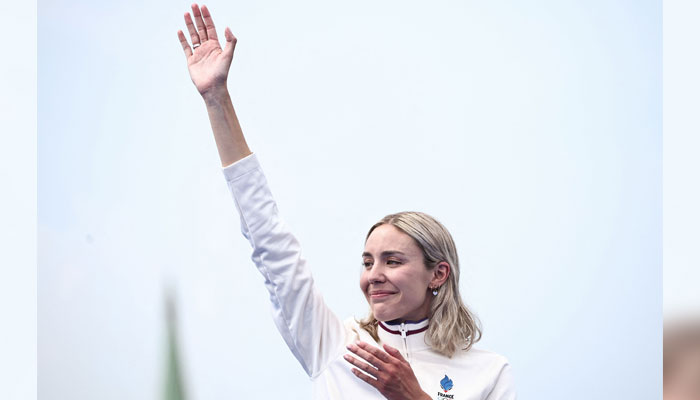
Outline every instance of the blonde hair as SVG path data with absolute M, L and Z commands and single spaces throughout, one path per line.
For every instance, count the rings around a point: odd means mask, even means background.
M 447 281 L 438 289 L 438 293 L 432 300 L 428 317 L 429 321 L 428 329 L 425 336 L 426 342 L 433 350 L 451 358 L 458 349 L 468 350 L 481 339 L 482 331 L 479 321 L 465 305 L 459 292 L 459 262 L 455 244 L 450 234 L 444 226 L 434 218 L 424 213 L 418 212 L 401 212 L 388 215 L 372 226 L 366 237 L 366 241 L 376 227 L 386 224 L 390 224 L 414 239 L 423 252 L 425 267 L 431 270 L 440 262 L 447 262 L 450 266 L 450 272 Z M 378 342 L 378 321 L 370 310 L 369 317 L 359 322 L 361 327 L 369 333 Z

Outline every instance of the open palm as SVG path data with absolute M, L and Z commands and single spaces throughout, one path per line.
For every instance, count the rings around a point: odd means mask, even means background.
M 187 28 L 189 32 L 194 51 L 190 46 L 183 32 L 179 29 L 178 37 L 185 53 L 190 76 L 200 94 L 204 95 L 211 90 L 221 87 L 225 87 L 230 66 L 232 61 L 236 40 L 229 28 L 225 30 L 226 45 L 222 50 L 220 46 L 211 14 L 204 4 L 200 10 L 198 4 L 193 4 L 192 9 L 194 17 L 194 22 L 189 12 L 184 15 Z

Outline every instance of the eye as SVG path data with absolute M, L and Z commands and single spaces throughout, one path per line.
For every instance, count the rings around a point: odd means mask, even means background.
M 368 268 L 372 266 L 372 262 L 368 260 L 364 260 L 362 261 L 362 265 L 364 268 Z
M 387 262 L 387 264 L 400 265 L 401 263 L 401 261 L 392 259 L 388 259 Z

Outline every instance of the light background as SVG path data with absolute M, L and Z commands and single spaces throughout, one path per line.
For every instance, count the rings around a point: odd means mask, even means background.
M 16 40 L 7 40 L 0 59 L 0 399 L 15 400 L 36 399 L 37 395 L 37 174 L 37 106 L 37 6 L 35 2 L 13 2 L 2 7 L 3 16 L 8 15 L 3 26 L 6 31 L 17 33 Z
M 700 16 L 700 2 L 665 1 L 664 5 L 663 132 L 663 210 L 664 320 L 674 322 L 700 318 L 700 240 L 700 156 L 700 95 L 700 54 L 696 38 L 700 36 L 700 30 L 697 21 Z
M 352 2 L 278 2 L 208 3 L 220 32 L 229 25 L 239 40 L 228 84 L 248 142 L 261 160 L 283 215 L 301 240 L 318 284 L 338 316 L 365 315 L 366 306 L 357 286 L 362 238 L 371 224 L 388 212 L 410 209 L 426 211 L 444 222 L 454 235 L 463 264 L 462 292 L 485 326 L 481 347 L 503 354 L 511 361 L 521 398 L 658 398 L 661 391 L 662 244 L 661 239 L 661 5 L 659 1 L 527 2 Z M 177 291 L 186 386 L 192 399 L 260 396 L 308 399 L 311 385 L 275 330 L 260 276 L 249 261 L 249 244 L 240 236 L 237 216 L 221 173 L 204 106 L 190 82 L 176 34 L 189 3 L 153 2 L 38 2 L 38 390 L 40 398 L 103 399 L 150 399 L 160 397 L 165 366 L 164 295 L 166 285 Z

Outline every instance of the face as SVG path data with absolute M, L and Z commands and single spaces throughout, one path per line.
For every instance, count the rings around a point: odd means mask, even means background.
M 427 269 L 424 263 L 422 251 L 418 245 L 410 236 L 390 224 L 383 224 L 373 230 L 366 242 L 362 258 L 363 270 L 360 280 L 360 286 L 369 304 L 376 319 L 382 321 L 389 321 L 397 319 L 417 321 L 428 316 L 432 294 L 428 289 L 433 279 L 433 271 Z

